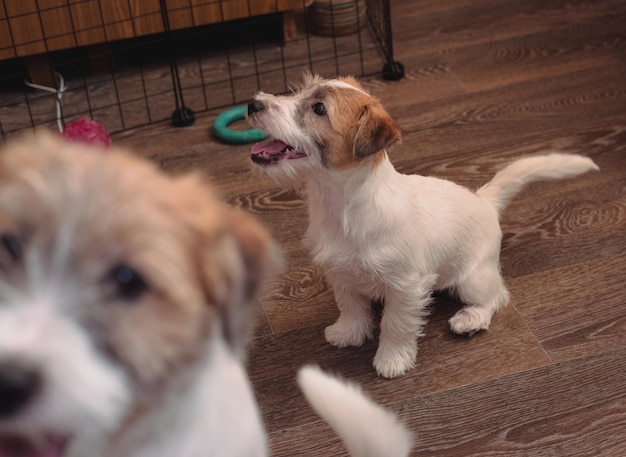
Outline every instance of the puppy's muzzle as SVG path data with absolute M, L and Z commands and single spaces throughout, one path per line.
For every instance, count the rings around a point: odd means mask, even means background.
M 250 116 L 254 114 L 262 111 L 266 108 L 262 101 L 254 100 L 248 104 L 248 116 Z
M 40 389 L 42 382 L 39 372 L 32 366 L 14 360 L 0 361 L 0 419 L 6 419 L 17 415 L 25 409 L 34 399 Z

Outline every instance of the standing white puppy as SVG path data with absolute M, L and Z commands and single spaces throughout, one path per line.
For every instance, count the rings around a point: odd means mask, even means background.
M 554 154 L 524 158 L 511 164 L 475 193 L 446 180 L 397 173 L 384 150 L 400 139 L 401 131 L 376 98 L 371 96 L 352 78 L 326 80 L 316 76 L 306 76 L 304 86 L 290 97 L 259 93 L 248 107 L 249 122 L 276 138 L 252 147 L 252 160 L 261 170 L 280 183 L 291 184 L 299 178 L 306 178 L 306 195 L 309 207 L 309 225 L 306 238 L 315 262 L 322 266 L 333 289 L 340 312 L 337 322 L 325 329 L 326 341 L 338 347 L 357 346 L 373 336 L 373 318 L 370 305 L 371 299 L 385 299 L 379 346 L 373 362 L 378 374 L 390 378 L 400 376 L 414 366 L 417 350 L 416 339 L 422 335 L 433 289 L 453 289 L 467 305 L 449 320 L 454 333 L 469 334 L 488 328 L 493 314 L 508 302 L 509 296 L 500 272 L 499 255 L 502 236 L 499 221 L 501 212 L 524 185 L 535 180 L 569 178 L 599 168 L 588 158 L 576 155 Z

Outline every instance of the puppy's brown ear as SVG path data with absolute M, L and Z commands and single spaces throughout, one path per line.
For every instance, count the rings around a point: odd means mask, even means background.
M 237 242 L 245 271 L 244 291 L 246 299 L 253 299 L 258 293 L 263 281 L 275 273 L 280 263 L 278 251 L 267 230 L 255 219 L 241 210 L 232 208 L 226 208 L 226 220 L 230 231 Z
M 278 250 L 268 232 L 256 219 L 240 210 L 223 206 L 221 215 L 225 224 L 225 230 L 221 242 L 203 256 L 203 273 L 208 301 L 216 305 L 220 316 L 224 337 L 235 350 L 241 350 L 251 331 L 255 320 L 255 305 L 266 280 L 271 278 L 279 269 L 281 260 Z
M 382 107 L 373 105 L 366 105 L 359 120 L 357 132 L 354 139 L 353 153 L 356 158 L 364 158 L 390 146 L 400 140 L 401 136 L 401 131 L 395 122 Z

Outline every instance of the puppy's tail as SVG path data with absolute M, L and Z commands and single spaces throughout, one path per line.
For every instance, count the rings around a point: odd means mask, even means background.
M 387 411 L 366 397 L 357 386 L 337 379 L 322 372 L 318 367 L 309 365 L 301 369 L 298 374 L 298 383 L 305 396 L 313 408 L 333 429 L 342 439 L 352 457 L 404 457 L 408 456 L 412 446 L 412 438 L 408 431 L 393 414 Z
M 598 166 L 590 159 L 579 155 L 552 153 L 552 154 L 523 158 L 515 161 L 496 174 L 492 180 L 477 191 L 479 195 L 494 205 L 500 214 L 520 190 L 525 185 L 533 181 L 541 180 L 570 178 L 591 170 L 599 170 Z

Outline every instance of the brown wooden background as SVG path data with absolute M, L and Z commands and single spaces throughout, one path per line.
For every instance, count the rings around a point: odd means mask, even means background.
M 0 7 L 0 60 L 42 53 L 159 33 L 165 31 L 160 0 L 2 0 Z M 174 30 L 273 13 L 289 11 L 309 5 L 311 0 L 166 0 L 169 30 Z

